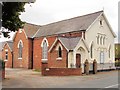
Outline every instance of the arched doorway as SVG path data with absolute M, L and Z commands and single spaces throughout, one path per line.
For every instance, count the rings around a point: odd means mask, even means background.
M 81 55 L 80 54 L 76 54 L 76 68 L 80 68 L 81 66 Z
M 84 71 L 84 64 L 85 60 L 87 57 L 87 55 L 85 49 L 83 47 L 79 47 L 76 52 L 76 69 L 79 65 L 79 68 L 82 68 L 82 74 Z

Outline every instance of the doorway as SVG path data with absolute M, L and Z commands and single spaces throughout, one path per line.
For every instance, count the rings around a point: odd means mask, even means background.
M 80 68 L 81 66 L 81 55 L 80 54 L 76 54 L 76 68 Z

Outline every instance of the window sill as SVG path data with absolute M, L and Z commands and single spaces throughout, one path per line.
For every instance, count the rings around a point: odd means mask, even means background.
M 42 59 L 42 61 L 47 61 L 49 59 Z
M 7 62 L 9 60 L 5 59 L 4 61 Z
M 62 58 L 60 57 L 58 57 L 57 60 L 62 60 Z
M 17 59 L 21 59 L 23 58 L 19 58 Z
M 48 59 L 42 59 L 42 63 L 47 63 Z

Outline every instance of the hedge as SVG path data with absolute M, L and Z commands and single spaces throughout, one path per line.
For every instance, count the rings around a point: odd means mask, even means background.
M 120 60 L 116 60 L 115 62 L 115 66 L 118 67 L 120 67 Z
M 5 62 L 2 60 L 0 60 L 0 69 L 5 69 Z

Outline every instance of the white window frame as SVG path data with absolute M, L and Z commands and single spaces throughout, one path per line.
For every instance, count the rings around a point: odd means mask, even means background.
M 100 64 L 104 64 L 105 58 L 105 54 L 102 50 L 100 53 Z
M 22 60 L 23 54 L 22 57 L 20 57 L 19 52 L 19 45 L 21 42 L 22 48 L 22 52 L 23 50 L 23 43 L 21 39 L 18 43 L 18 59 L 21 60 Z
M 41 44 L 42 50 L 42 61 L 47 61 L 48 59 L 48 45 L 49 47 L 48 42 L 49 41 L 45 38 L 44 38 Z M 47 48 L 45 48 L 44 43 L 45 42 L 46 42 L 46 46 Z M 46 53 L 46 57 L 45 54 L 45 52 Z M 46 49 L 46 52 L 45 51 Z
M 59 43 L 56 48 L 55 50 L 57 51 L 57 56 L 56 60 L 62 60 L 62 57 L 59 57 L 59 47 L 60 47 L 62 52 L 63 48 L 61 44 Z M 62 54 L 61 52 L 62 56 L 64 55 Z

